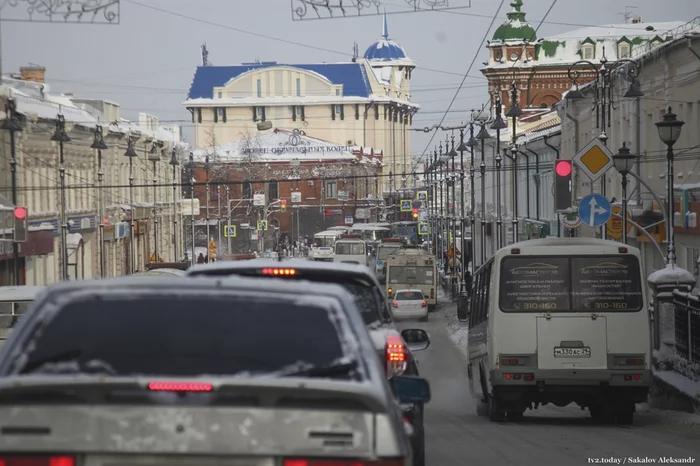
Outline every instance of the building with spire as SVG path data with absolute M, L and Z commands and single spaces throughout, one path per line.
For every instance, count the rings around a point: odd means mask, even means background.
M 274 130 L 299 131 L 310 137 L 345 146 L 370 148 L 383 154 L 384 174 L 391 172 L 393 176 L 382 179 L 383 191 L 388 192 L 404 186 L 412 186 L 411 165 L 411 126 L 413 116 L 420 107 L 411 101 L 410 84 L 412 71 L 416 65 L 401 46 L 389 37 L 386 13 L 382 19 L 382 33 L 379 39 L 368 47 L 364 55 L 360 58 L 355 50 L 351 61 L 336 63 L 286 64 L 273 61 L 248 63 L 230 66 L 198 66 L 188 93 L 188 99 L 182 103 L 191 114 L 195 129 L 195 147 L 202 148 L 225 144 Z
M 603 57 L 609 61 L 640 56 L 654 48 L 685 33 L 689 22 L 684 21 L 645 23 L 640 16 L 631 16 L 628 23 L 583 28 L 545 38 L 539 38 L 533 26 L 527 22 L 522 0 L 513 0 L 505 22 L 496 31 L 487 45 L 490 57 L 481 72 L 489 80 L 489 90 L 492 96 L 499 91 L 504 105 L 510 105 L 510 91 L 513 80 L 517 83 L 519 105 L 524 108 L 539 108 L 552 107 L 572 85 L 567 69 L 578 60 L 588 60 L 597 65 Z M 590 68 L 581 67 L 580 71 L 582 75 L 579 84 L 585 84 L 594 78 Z

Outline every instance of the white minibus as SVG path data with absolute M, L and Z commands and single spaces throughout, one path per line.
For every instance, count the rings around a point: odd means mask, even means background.
M 369 265 L 369 256 L 366 244 L 360 237 L 360 235 L 345 234 L 347 235 L 341 235 L 335 243 L 333 262 L 348 263 L 352 263 L 367 266 Z
M 333 261 L 334 246 L 337 239 L 343 234 L 341 231 L 333 230 L 329 230 L 327 231 L 323 231 L 315 234 L 314 237 L 310 253 L 310 259 L 317 261 Z
M 588 409 L 594 420 L 624 424 L 632 424 L 636 403 L 645 402 L 652 382 L 650 316 L 638 249 L 612 241 L 588 238 L 545 238 L 517 243 L 501 249 L 474 273 L 468 314 L 459 316 L 469 320 L 468 367 L 470 390 L 478 404 L 477 411 L 495 422 L 520 419 L 525 411 L 549 403 L 562 407 L 572 403 Z

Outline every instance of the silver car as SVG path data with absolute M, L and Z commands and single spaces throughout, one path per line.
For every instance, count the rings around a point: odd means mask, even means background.
M 43 465 L 135 465 L 172 464 L 191 465 L 302 466 L 322 458 L 324 465 L 410 466 L 411 450 L 401 413 L 391 389 L 400 401 L 427 403 L 430 389 L 425 380 L 406 376 L 387 381 L 352 296 L 339 285 L 240 278 L 203 279 L 140 277 L 62 283 L 50 286 L 19 324 L 0 352 L 0 447 L 5 457 L 28 455 Z M 407 339 L 420 340 L 424 336 L 415 334 Z

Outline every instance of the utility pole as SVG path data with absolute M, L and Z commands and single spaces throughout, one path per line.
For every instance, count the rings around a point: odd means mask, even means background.
M 58 142 L 59 146 L 59 163 L 60 185 L 60 210 L 59 227 L 61 242 L 60 241 L 61 253 L 61 280 L 68 280 L 68 260 L 67 235 L 69 226 L 67 221 L 66 212 L 66 172 L 64 154 L 64 143 L 72 141 L 65 131 L 65 117 L 59 113 L 56 118 L 56 129 L 51 138 L 52 141 Z
M 18 206 L 17 185 L 17 175 L 16 144 L 15 133 L 20 132 L 22 128 L 17 115 L 15 103 L 13 99 L 9 99 L 6 106 L 6 117 L 1 128 L 10 132 L 10 160 L 11 182 L 11 194 L 13 207 Z M 17 242 L 13 241 L 12 246 L 12 253 L 14 269 L 13 270 L 13 285 L 20 285 L 21 269 L 19 259 L 19 246 Z
M 108 148 L 103 139 L 103 130 L 101 125 L 96 125 L 94 132 L 94 140 L 90 147 L 97 150 L 98 176 L 98 214 L 100 219 L 99 222 L 99 243 L 100 265 L 100 277 L 106 277 L 105 269 L 106 267 L 105 252 L 104 229 L 104 207 L 103 180 L 104 176 L 102 162 L 102 150 L 106 150 Z

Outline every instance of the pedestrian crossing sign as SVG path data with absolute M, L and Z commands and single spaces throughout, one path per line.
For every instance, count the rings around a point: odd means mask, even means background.
M 418 224 L 419 235 L 428 235 L 429 233 L 429 227 L 428 223 L 424 222 L 422 222 Z
M 268 221 L 266 220 L 261 220 L 257 222 L 257 230 L 260 231 L 267 231 L 268 229 Z
M 428 194 L 427 191 L 418 191 L 417 194 L 417 198 L 418 200 L 423 202 L 427 201 Z
M 411 212 L 412 210 L 412 200 L 408 199 L 402 199 L 400 202 L 400 211 L 403 212 Z
M 224 228 L 224 236 L 227 238 L 235 238 L 237 235 L 236 226 L 234 225 L 225 225 Z

